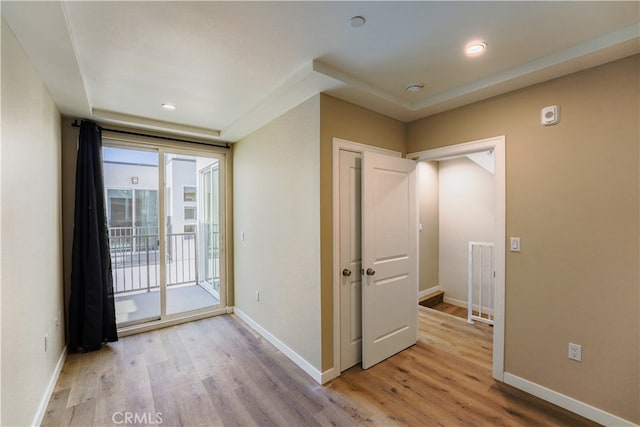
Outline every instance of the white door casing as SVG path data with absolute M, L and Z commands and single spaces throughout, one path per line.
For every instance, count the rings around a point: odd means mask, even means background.
M 332 183 L 333 205 L 332 213 L 333 221 L 333 338 L 333 358 L 334 366 L 323 373 L 321 382 L 324 383 L 340 375 L 340 373 L 349 368 L 342 366 L 341 361 L 343 356 L 342 345 L 342 331 L 344 327 L 342 320 L 351 322 L 351 314 L 342 316 L 342 311 L 351 309 L 349 304 L 342 304 L 342 296 L 343 284 L 341 252 L 345 252 L 341 248 L 342 237 L 340 195 L 340 158 L 343 151 L 351 152 L 358 155 L 361 160 L 363 152 L 373 152 L 388 156 L 400 158 L 402 153 L 395 151 L 381 148 L 333 137 L 332 142 L 333 147 L 332 158 Z M 353 219 L 358 222 L 357 229 L 361 231 L 361 216 Z M 361 238 L 351 242 L 361 248 Z M 361 299 L 356 311 L 361 312 Z
M 340 150 L 340 248 L 340 268 L 341 272 L 340 295 L 340 334 L 341 340 L 340 369 L 343 371 L 361 362 L 362 347 L 361 342 L 361 210 L 361 168 L 362 154 L 350 151 Z
M 492 373 L 494 378 L 500 381 L 504 381 L 504 345 L 505 323 L 505 272 L 506 228 L 506 171 L 505 136 L 498 136 L 489 138 L 407 154 L 407 157 L 423 161 L 442 160 L 453 156 L 457 156 L 494 149 L 495 163 L 496 211 L 495 246 L 494 261 L 495 277 L 493 347 L 493 362 Z
M 366 152 L 363 156 L 362 173 L 362 222 L 362 268 L 364 272 L 362 288 L 362 367 L 366 369 L 417 342 L 417 210 L 415 161 Z

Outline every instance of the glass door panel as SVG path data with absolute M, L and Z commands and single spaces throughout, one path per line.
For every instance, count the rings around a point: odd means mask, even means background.
M 213 186 L 219 186 L 219 180 L 215 183 L 212 178 L 213 170 L 218 168 L 218 159 L 210 157 L 187 155 L 175 153 L 164 153 L 165 179 L 165 219 L 166 265 L 165 269 L 166 285 L 166 312 L 168 316 L 199 310 L 210 309 L 219 306 L 221 300 L 219 278 L 216 292 L 214 267 L 220 254 L 215 251 L 217 237 L 213 231 L 215 218 L 219 218 L 219 190 Z
M 117 325 L 121 327 L 161 319 L 160 301 L 160 287 L 158 201 L 158 152 L 127 149 L 103 146 L 103 166 L 108 228 L 113 278 L 113 283 Z
M 209 288 L 213 295 L 220 299 L 220 219 L 219 196 L 219 169 L 217 162 L 200 171 L 202 186 L 203 212 L 201 224 L 203 232 L 203 243 L 202 252 L 204 256 L 203 265 L 203 283 Z

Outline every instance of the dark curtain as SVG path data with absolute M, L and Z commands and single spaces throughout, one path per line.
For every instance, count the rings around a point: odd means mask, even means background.
M 102 141 L 101 128 L 95 123 L 83 120 L 80 127 L 76 177 L 74 227 L 72 259 L 71 289 L 69 311 L 69 352 L 100 350 L 103 343 L 117 341 L 117 334 L 113 292 L 112 273 L 106 217 L 102 165 Z

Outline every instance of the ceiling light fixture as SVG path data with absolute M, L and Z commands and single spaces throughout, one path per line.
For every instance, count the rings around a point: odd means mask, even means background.
M 172 104 L 168 103 L 162 103 L 161 105 L 163 109 L 170 111 L 172 111 L 176 110 L 176 106 Z
M 355 16 L 350 19 L 350 24 L 353 28 L 357 28 L 361 27 L 365 25 L 366 21 L 365 17 L 361 16 Z
M 406 92 L 411 93 L 416 93 L 420 91 L 424 88 L 424 84 L 411 84 L 406 87 Z
M 465 50 L 465 54 L 468 56 L 478 56 L 482 54 L 486 51 L 487 47 L 488 46 L 486 42 L 482 41 L 473 41 L 466 45 Z

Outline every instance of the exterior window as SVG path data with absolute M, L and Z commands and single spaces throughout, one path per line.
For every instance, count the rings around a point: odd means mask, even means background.
M 158 194 L 157 190 L 140 190 L 136 189 L 134 192 L 134 212 L 135 226 L 140 227 L 141 234 L 156 234 L 159 221 L 158 218 Z
M 132 227 L 133 223 L 132 219 L 133 203 L 132 190 L 107 189 L 108 226 L 111 228 L 119 227 Z
M 108 226 L 112 228 L 117 227 L 135 227 L 139 228 L 140 234 L 148 234 L 150 228 L 154 229 L 151 234 L 157 233 L 158 219 L 158 197 L 157 190 L 119 189 L 113 189 L 107 188 L 107 204 Z
M 190 233 L 185 236 L 185 240 L 193 240 L 195 236 L 196 230 L 196 226 L 197 225 L 194 224 L 190 225 L 184 225 L 183 228 L 184 233 Z
M 183 201 L 186 202 L 196 202 L 196 187 L 194 186 L 185 186 L 184 189 Z
M 184 207 L 184 219 L 187 220 L 196 220 L 196 207 Z

